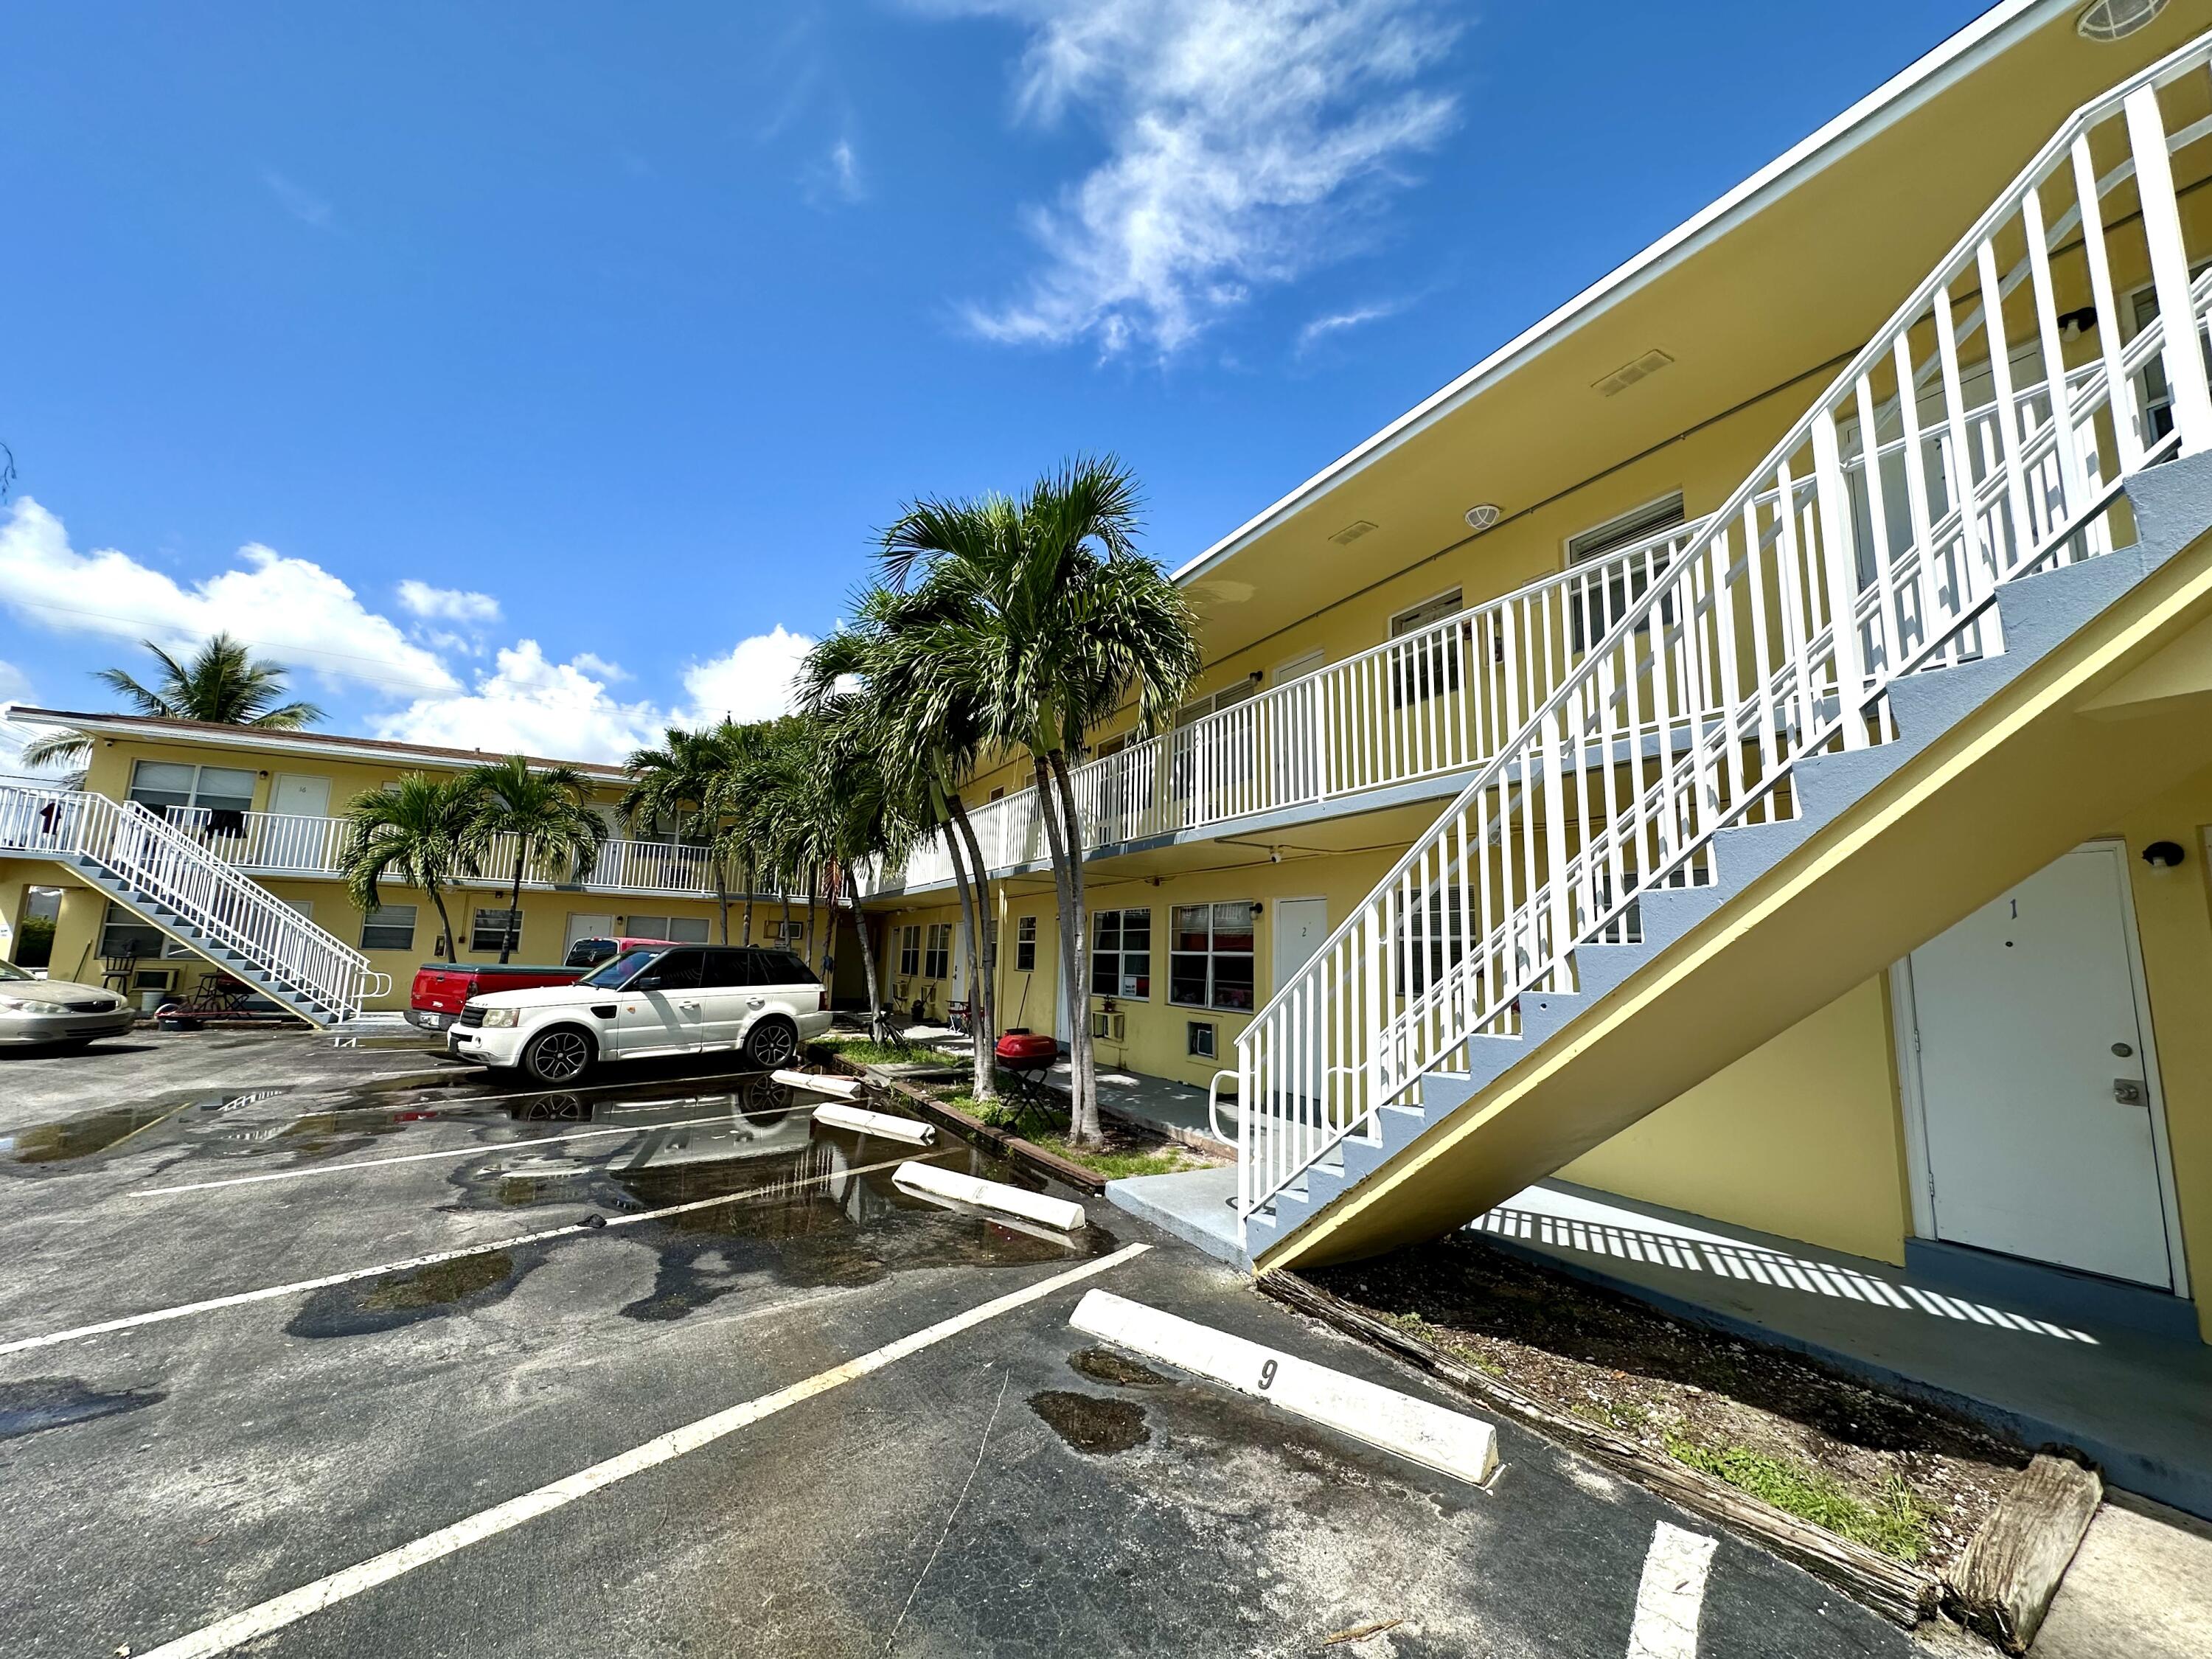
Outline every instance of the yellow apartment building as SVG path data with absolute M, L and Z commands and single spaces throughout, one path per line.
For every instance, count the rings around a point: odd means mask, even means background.
M 2212 82 L 2201 6 L 2003 4 L 1178 569 L 1201 623 L 1205 672 L 1171 732 L 1099 732 L 1075 779 L 1087 847 L 1088 1012 L 1102 1069 L 1215 1091 L 1236 1168 L 1126 1184 L 1133 1206 L 1255 1270 L 1358 1257 L 1467 1222 L 1545 1176 L 1883 1263 L 1961 1251 L 2146 1297 L 2209 1337 L 2193 1290 L 2212 1274 L 2212 458 L 2204 335 L 2212 255 Z M 965 792 L 992 873 L 1001 1024 L 1065 1031 L 1052 881 L 1024 757 L 1010 757 Z M 923 848 L 875 892 L 895 999 L 938 1010 L 963 995 L 959 911 L 940 849 Z
M 416 967 L 439 953 L 439 918 L 427 895 L 387 879 L 383 908 L 366 915 L 347 897 L 341 874 L 347 801 L 411 772 L 450 775 L 498 757 L 486 753 L 307 732 L 268 732 L 190 721 L 16 707 L 10 716 L 24 725 L 81 732 L 91 744 L 79 790 L 0 790 L 0 915 L 20 919 L 31 887 L 62 889 L 50 969 L 56 976 L 112 985 L 145 1004 L 196 993 L 210 976 L 237 979 L 319 1024 L 364 1012 L 404 1008 Z M 591 781 L 611 835 L 594 868 L 580 873 L 535 861 L 525 874 L 514 962 L 561 963 L 578 939 L 623 935 L 705 941 L 720 937 L 724 915 L 705 850 L 668 834 L 641 836 L 618 812 L 624 777 L 618 767 L 575 763 Z M 509 925 L 512 857 L 495 848 L 477 873 L 446 893 L 459 961 L 496 961 Z M 757 896 L 751 908 L 754 939 L 783 938 L 818 957 L 807 902 Z M 733 894 L 729 905 L 730 938 L 742 939 L 746 901 Z

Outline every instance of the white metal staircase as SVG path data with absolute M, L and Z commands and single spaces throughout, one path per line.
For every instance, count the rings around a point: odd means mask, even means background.
M 365 1001 L 389 992 L 390 976 L 371 971 L 368 958 L 215 856 L 199 842 L 137 803 L 119 803 L 94 792 L 0 787 L 0 853 L 47 858 L 64 864 L 138 917 L 319 1027 L 337 1024 L 359 1014 Z
M 1255 1260 L 1420 1139 L 1757 878 L 2142 573 L 2138 523 L 2127 489 L 2149 466 L 2212 448 L 2212 393 L 2203 344 L 2212 226 L 2192 234 L 2177 201 L 2170 155 L 2212 134 L 2212 117 L 2185 126 L 2166 119 L 2159 94 L 2202 96 L 2212 49 L 2208 35 L 2078 111 L 1744 483 L 1671 559 L 1294 979 L 1281 986 L 1238 1040 L 1237 1247 Z M 2124 315 L 2115 272 L 2148 275 L 2148 294 Z

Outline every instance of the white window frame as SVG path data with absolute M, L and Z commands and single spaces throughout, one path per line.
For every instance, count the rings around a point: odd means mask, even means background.
M 1035 971 L 1038 936 L 1038 916 L 1029 915 L 1018 918 L 1014 971 L 1027 973 Z
M 929 923 L 927 943 L 925 946 L 921 977 L 933 981 L 946 980 L 950 975 L 953 927 L 949 922 Z
M 1092 996 L 1125 1001 L 1150 1001 L 1152 958 L 1151 906 L 1115 908 L 1093 912 L 1090 936 L 1086 942 L 1088 959 L 1083 966 Z M 1146 944 L 1141 954 L 1129 951 L 1125 943 L 1129 917 L 1143 916 Z M 1115 959 L 1115 970 L 1111 978 L 1112 989 L 1097 988 L 1097 964 L 1100 957 L 1111 954 Z M 1100 950 L 1101 921 L 1109 915 L 1116 918 L 1116 945 L 1111 952 Z M 1143 991 L 1129 991 L 1125 988 L 1133 976 L 1128 971 L 1132 961 L 1142 961 Z
M 1169 912 L 1167 1000 L 1170 1006 L 1248 1016 L 1258 1008 L 1256 921 L 1249 915 L 1250 902 L 1231 900 L 1170 906 Z M 1215 963 L 1224 957 L 1246 959 L 1249 963 L 1251 976 L 1247 989 L 1249 1000 L 1242 1008 L 1218 1001 Z M 1216 904 L 1243 907 L 1248 913 L 1245 925 L 1253 942 L 1248 950 L 1223 951 L 1214 948 Z M 1205 1000 L 1193 1002 L 1176 995 L 1176 958 L 1203 956 L 1205 963 Z M 1177 916 L 1180 911 L 1202 909 L 1206 913 L 1206 946 L 1201 952 L 1182 949 Z
M 147 766 L 173 766 L 190 770 L 193 778 L 181 810 L 200 809 L 208 807 L 202 799 L 202 783 L 205 773 L 211 770 L 242 776 L 247 780 L 245 805 L 233 810 L 251 811 L 258 793 L 258 777 L 255 769 L 214 766 L 198 763 L 164 761 L 139 758 L 133 761 L 130 780 L 125 791 L 125 799 L 138 801 L 139 774 Z M 164 807 L 142 802 L 150 811 L 161 811 Z M 237 795 L 222 797 L 227 801 L 236 801 Z M 169 793 L 176 792 L 165 790 L 158 793 Z
M 472 908 L 466 948 L 472 954 L 504 949 L 508 927 L 512 927 L 516 948 L 520 948 L 522 929 L 521 912 L 503 907 L 493 908 L 478 906 Z M 491 943 L 483 943 L 488 927 L 492 932 Z
M 919 924 L 906 924 L 900 928 L 898 975 L 902 978 L 919 977 L 921 960 L 921 929 Z
M 413 904 L 387 904 L 363 913 L 359 943 L 362 950 L 392 950 L 412 952 L 414 949 L 414 936 L 419 923 L 419 906 Z M 405 916 L 406 939 L 401 944 L 371 943 L 371 933 L 377 929 L 396 930 L 399 923 L 381 920 L 403 913 Z
M 1565 538 L 1563 541 L 1563 568 L 1571 568 L 1649 540 L 1663 531 L 1687 524 L 1685 492 L 1679 487 Z

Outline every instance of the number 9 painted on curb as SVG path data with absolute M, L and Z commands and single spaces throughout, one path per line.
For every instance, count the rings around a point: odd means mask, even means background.
M 1277 1374 L 1278 1364 L 1276 1359 L 1270 1358 L 1264 1362 L 1260 1369 L 1257 1386 L 1263 1391 L 1269 1389 Z

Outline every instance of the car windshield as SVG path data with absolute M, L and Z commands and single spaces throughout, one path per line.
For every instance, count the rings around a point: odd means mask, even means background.
M 30 980 L 34 976 L 9 963 L 0 962 L 0 981 L 26 981 Z
M 664 952 L 657 950 L 629 950 L 580 979 L 577 983 L 599 988 L 620 989 L 634 976 Z

